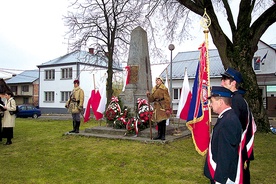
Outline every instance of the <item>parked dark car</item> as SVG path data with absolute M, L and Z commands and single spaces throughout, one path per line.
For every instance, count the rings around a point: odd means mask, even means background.
M 15 115 L 18 117 L 23 117 L 28 118 L 26 117 L 39 118 L 37 117 L 41 116 L 41 110 L 32 105 L 18 105 L 18 110 L 19 110 L 17 114 Z

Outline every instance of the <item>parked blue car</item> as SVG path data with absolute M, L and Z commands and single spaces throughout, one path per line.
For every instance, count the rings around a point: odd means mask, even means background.
M 21 117 L 28 118 L 26 117 L 39 118 L 37 117 L 41 116 L 41 110 L 32 105 L 18 105 L 18 110 L 19 110 L 17 114 L 16 113 L 16 117 Z

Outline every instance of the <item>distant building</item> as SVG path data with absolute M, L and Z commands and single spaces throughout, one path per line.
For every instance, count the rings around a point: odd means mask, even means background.
M 27 70 L 25 71 L 10 78 L 11 79 L 6 80 L 6 84 L 7 84 L 14 95 L 14 99 L 15 99 L 17 104 L 31 104 L 35 106 L 39 106 L 39 96 L 38 98 L 39 92 L 39 74 L 38 70 Z
M 67 113 L 67 109 L 65 109 L 65 104 L 70 95 L 73 88 L 73 82 L 76 78 L 80 81 L 80 87 L 84 90 L 85 96 L 84 104 L 84 108 L 86 108 L 87 102 L 90 96 L 92 89 L 100 88 L 99 87 L 106 84 L 107 61 L 107 58 L 103 55 L 95 54 L 94 49 L 90 48 L 89 52 L 81 51 L 76 51 L 72 52 L 60 57 L 41 64 L 37 66 L 39 69 L 39 81 L 40 85 L 39 96 L 39 105 L 42 113 L 58 114 L 63 113 Z M 115 73 L 120 73 L 122 70 L 120 66 L 115 64 L 113 69 Z
M 258 49 L 254 55 L 252 62 L 252 67 L 256 73 L 258 85 L 263 97 L 264 103 L 264 107 L 266 108 L 269 115 L 276 114 L 276 53 L 275 44 L 270 46 L 263 42 L 264 41 L 259 41 L 258 45 Z M 180 94 L 184 77 L 184 72 L 186 67 L 189 80 L 189 84 L 192 91 L 192 89 L 198 63 L 200 52 L 198 51 L 190 51 L 188 52 L 179 52 L 174 58 L 172 62 L 172 84 L 173 94 L 171 95 L 172 99 L 174 113 L 177 111 L 178 103 L 180 98 Z M 217 50 L 215 49 L 209 49 L 209 60 L 210 82 L 210 86 L 220 85 L 221 79 L 221 75 L 225 70 Z M 166 78 L 166 69 L 168 72 L 169 79 L 170 77 L 170 63 L 165 70 L 161 74 L 162 78 Z

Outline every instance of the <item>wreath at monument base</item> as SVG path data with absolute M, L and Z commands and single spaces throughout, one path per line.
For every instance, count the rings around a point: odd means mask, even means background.
M 137 114 L 135 117 L 131 116 L 130 111 L 126 106 L 123 111 L 122 113 L 121 108 L 122 110 L 119 99 L 116 97 L 112 97 L 111 101 L 107 108 L 105 115 L 106 119 L 107 117 L 108 123 L 109 125 L 116 129 L 125 129 L 127 130 L 127 134 L 133 134 L 133 133 L 137 135 L 139 132 L 149 127 L 149 121 L 153 113 L 153 107 L 148 104 L 147 100 L 139 98 L 137 100 Z

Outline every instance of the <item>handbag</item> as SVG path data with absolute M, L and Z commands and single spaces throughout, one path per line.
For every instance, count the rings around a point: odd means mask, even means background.
M 18 106 L 16 106 L 16 110 L 14 111 L 9 111 L 10 115 L 13 115 L 18 113 Z M 10 102 L 10 106 L 11 108 L 11 104 Z
M 17 113 L 14 111 L 9 111 L 10 115 L 13 115 Z

